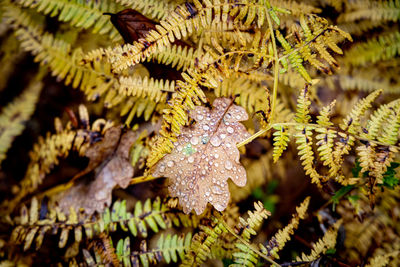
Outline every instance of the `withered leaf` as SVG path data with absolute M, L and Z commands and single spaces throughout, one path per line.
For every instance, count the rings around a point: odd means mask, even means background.
M 83 208 L 87 214 L 91 214 L 95 212 L 102 212 L 105 208 L 111 204 L 112 190 L 117 184 L 122 188 L 126 188 L 134 174 L 134 169 L 130 163 L 129 158 L 129 149 L 138 136 L 137 132 L 129 131 L 123 134 L 120 125 L 107 130 L 103 140 L 88 148 L 85 155 L 90 160 L 87 168 L 79 176 L 94 171 L 95 179 L 89 183 L 84 179 L 80 179 L 75 185 L 61 194 L 58 199 L 59 205 L 62 211 L 68 213 L 70 207 L 76 207 Z
M 244 108 L 232 104 L 232 100 L 225 98 L 219 98 L 214 101 L 212 110 L 202 106 L 198 106 L 188 115 L 197 122 L 189 127 L 184 128 L 175 143 L 172 152 L 159 161 L 155 167 L 153 176 L 164 176 L 170 178 L 169 189 L 172 196 L 178 197 L 185 213 L 189 213 L 193 208 L 197 214 L 201 214 L 209 201 L 220 212 L 227 207 L 230 197 L 227 181 L 229 177 L 237 186 L 244 186 L 246 182 L 246 171 L 239 161 L 240 155 L 235 144 L 251 136 L 239 121 L 247 120 L 248 116 Z

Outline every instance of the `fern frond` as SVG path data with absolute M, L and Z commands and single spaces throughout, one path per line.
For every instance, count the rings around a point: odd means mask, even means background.
M 167 96 L 167 92 L 173 93 L 175 90 L 175 81 L 163 80 L 156 80 L 152 78 L 144 77 L 126 77 L 122 76 L 119 80 L 120 87 L 119 90 L 120 95 L 140 97 L 140 98 L 152 100 L 156 102 L 165 102 Z
M 396 31 L 395 32 L 384 34 L 379 35 L 377 38 L 368 40 L 369 41 L 356 45 L 347 51 L 344 60 L 345 62 L 354 66 L 358 66 L 369 62 L 374 63 L 378 61 L 384 60 L 388 60 L 393 58 L 400 54 L 400 32 Z
M 25 127 L 24 123 L 28 120 L 34 111 L 36 103 L 39 97 L 43 84 L 35 79 L 24 91 L 19 97 L 2 109 L 0 116 L 0 164 L 6 158 L 6 154 L 12 143 L 15 137 L 21 134 Z
M 303 2 L 299 1 L 300 2 L 294 1 L 286 1 L 272 0 L 268 2 L 270 2 L 272 6 L 278 8 L 286 10 L 288 10 L 292 16 L 298 16 L 302 14 L 306 14 L 319 13 L 321 12 L 321 9 Z
M 235 98 L 235 103 L 236 103 L 244 107 L 250 114 L 258 111 L 262 111 L 267 112 L 269 108 L 269 95 L 268 90 L 259 83 L 253 82 L 244 77 L 235 78 L 234 76 L 230 78 L 225 78 L 222 82 L 218 84 L 214 91 L 216 97 L 233 97 L 239 95 L 239 96 Z
M 173 143 L 181 131 L 181 127 L 188 122 L 188 117 L 187 112 L 195 107 L 194 106 L 206 101 L 204 93 L 201 89 L 200 85 L 208 87 L 215 87 L 217 83 L 214 77 L 209 74 L 204 72 L 200 73 L 196 71 L 189 71 L 191 72 L 181 74 L 185 81 L 177 81 L 176 91 L 170 103 L 170 108 L 165 110 L 163 117 L 164 122 L 160 131 L 160 136 L 157 140 L 147 160 L 147 166 L 151 167 L 159 161 L 165 154 L 170 152 L 173 147 Z
M 45 33 L 37 26 L 28 14 L 20 10 L 16 10 L 11 8 L 7 8 L 5 15 L 9 20 L 13 21 L 13 25 L 17 29 L 15 34 L 20 41 L 23 49 L 32 53 L 35 57 L 35 61 L 38 61 L 49 66 L 53 75 L 60 79 L 65 80 L 65 85 L 70 85 L 74 88 L 79 87 L 92 100 L 105 93 L 112 85 L 117 83 L 117 81 L 110 72 L 110 68 L 108 64 L 100 65 L 97 61 L 92 68 L 79 65 L 82 53 L 81 49 L 72 50 L 70 45 L 63 40 L 54 38 L 51 34 Z
M 338 18 L 338 22 L 344 22 L 362 20 L 362 19 L 376 21 L 398 21 L 400 18 L 400 4 L 397 0 L 381 1 L 376 1 L 365 0 L 361 1 L 357 1 L 350 3 L 349 7 L 349 11 L 342 13 Z
M 262 202 L 254 202 L 255 211 L 248 211 L 249 218 L 246 220 L 241 217 L 239 219 L 239 223 L 237 227 L 237 231 L 242 233 L 239 235 L 246 241 L 250 240 L 252 235 L 256 235 L 259 228 L 262 224 L 265 219 L 267 219 L 270 214 L 263 206 Z M 259 256 L 245 244 L 238 240 L 235 244 L 235 247 L 239 250 L 233 253 L 233 257 L 235 264 L 229 266 L 255 266 L 258 262 Z
M 308 95 L 309 93 L 307 84 L 299 95 L 297 105 L 296 116 L 295 121 L 299 123 L 296 127 L 296 134 L 294 135 L 296 138 L 296 144 L 298 144 L 297 148 L 299 152 L 298 153 L 303 166 L 306 173 L 308 175 L 312 178 L 312 182 L 318 184 L 316 185 L 321 186 L 321 177 L 313 165 L 314 157 L 314 153 L 312 149 L 313 140 L 312 139 L 312 131 L 316 128 L 313 126 L 304 126 L 301 124 L 306 124 L 310 121 L 311 117 L 309 114 L 309 110 L 311 102 Z
M 390 259 L 398 257 L 398 256 L 400 252 L 398 251 L 393 251 L 393 252 L 386 254 L 382 255 L 378 255 L 373 257 L 368 260 L 368 264 L 364 266 L 366 267 L 382 267 L 386 266 L 390 263 Z
M 227 21 L 229 15 L 233 18 L 235 23 L 242 21 L 244 26 L 249 26 L 255 21 L 260 28 L 265 22 L 265 15 L 268 9 L 263 0 L 256 4 L 248 3 L 233 5 L 228 2 L 218 0 L 212 1 L 202 1 L 196 0 L 193 4 L 189 4 L 178 6 L 166 19 L 162 20 L 155 30 L 149 31 L 145 38 L 133 44 L 127 44 L 122 47 L 109 48 L 104 50 L 100 50 L 94 54 L 101 57 L 105 55 L 111 61 L 114 72 L 119 72 L 135 64 L 148 57 L 155 52 L 159 51 L 168 46 L 177 39 L 182 39 L 193 33 L 199 33 L 204 29 L 208 29 L 213 24 Z M 87 61 L 93 60 L 93 54 L 89 54 L 86 58 Z
M 301 257 L 297 257 L 296 261 L 311 262 L 316 260 L 329 249 L 333 249 L 335 247 L 336 243 L 337 236 L 338 230 L 341 224 L 341 221 L 337 221 L 324 235 L 321 239 L 318 240 L 316 244 L 314 244 L 311 253 L 308 255 L 304 255 L 306 254 L 302 253 Z
M 104 35 L 108 35 L 113 41 L 119 41 L 121 37 L 110 21 L 108 16 L 102 14 L 106 12 L 116 13 L 120 7 L 113 1 L 108 0 L 99 2 L 95 1 L 88 1 L 84 2 L 77 0 L 70 1 L 54 0 L 42 0 L 38 1 L 30 0 L 18 0 L 17 3 L 22 6 L 37 10 L 45 15 L 49 15 L 53 17 L 57 16 L 60 21 L 64 22 L 68 22 L 73 26 L 84 29 L 93 28 L 92 32 Z
M 355 106 L 353 108 L 350 113 L 343 121 L 340 125 L 340 128 L 345 131 L 347 131 L 353 135 L 357 135 L 359 131 L 361 116 L 363 116 L 366 111 L 371 107 L 372 103 L 382 92 L 382 90 L 377 90 L 369 95 L 365 98 L 357 102 Z
M 125 0 L 117 0 L 116 2 L 128 8 L 131 8 L 136 10 L 148 17 L 159 20 L 162 20 L 168 17 L 171 12 L 175 9 L 178 3 L 184 1 L 165 1 L 149 0 L 145 1 Z
M 398 132 L 398 127 L 399 127 L 396 123 L 398 119 L 396 115 L 398 113 L 400 106 L 400 100 L 396 100 L 385 105 L 381 105 L 369 118 L 365 131 L 362 132 L 362 136 L 370 140 L 375 140 L 379 137 L 379 141 L 385 143 L 394 145 L 397 141 L 397 135 L 393 135 L 393 134 Z M 395 138 L 385 138 L 387 132 L 392 132 L 391 136 Z
M 320 59 L 317 59 L 317 54 L 330 65 L 336 66 L 337 65 L 336 61 L 328 51 L 327 48 L 338 54 L 342 54 L 342 50 L 336 44 L 338 41 L 337 36 L 340 36 L 349 40 L 352 41 L 351 36 L 347 33 L 335 26 L 329 26 L 326 20 L 316 16 L 308 16 L 300 15 L 300 25 L 299 29 L 295 29 L 293 35 L 297 37 L 294 40 L 296 44 L 294 48 L 287 39 L 278 30 L 276 33 L 277 38 L 284 49 L 284 55 L 288 58 L 291 65 L 305 80 L 306 82 L 311 83 L 311 78 L 302 63 L 303 61 L 307 61 L 316 68 L 325 72 L 329 73 L 330 71 Z
M 78 143 L 74 142 L 76 132 L 71 129 L 70 124 L 64 129 L 58 129 L 58 133 L 52 134 L 48 133 L 46 138 L 40 137 L 37 143 L 33 147 L 32 151 L 30 153 L 30 162 L 24 178 L 20 183 L 20 188 L 18 193 L 6 206 L 8 211 L 12 210 L 24 196 L 35 191 L 42 182 L 45 177 L 59 162 L 59 158 L 64 158 L 68 156 L 69 152 L 74 146 L 78 148 Z M 61 123 L 56 121 L 56 125 Z
M 296 209 L 296 214 L 294 214 L 289 224 L 282 229 L 277 232 L 269 241 L 266 247 L 262 246 L 261 251 L 269 256 L 279 259 L 278 252 L 285 246 L 286 242 L 290 240 L 290 234 L 294 234 L 294 230 L 298 227 L 300 219 L 304 219 L 305 217 L 310 200 L 310 197 L 307 197 Z
M 329 117 L 332 111 L 336 101 L 334 101 L 328 106 L 323 108 L 318 117 L 317 124 L 321 126 L 316 128 L 317 136 L 316 136 L 318 148 L 317 149 L 319 153 L 320 158 L 325 166 L 329 166 L 329 173 L 331 177 L 335 176 L 338 171 L 340 166 L 336 165 L 332 153 L 333 152 L 334 140 L 337 135 L 336 131 L 328 128 L 334 124 L 330 121 Z
M 211 247 L 218 239 L 221 235 L 227 231 L 223 223 L 214 218 L 210 225 L 200 225 L 200 233 L 194 234 L 190 248 L 185 257 L 181 265 L 182 266 L 188 266 L 199 265 L 203 263 L 210 257 L 210 253 Z
M 284 150 L 287 148 L 289 140 L 289 136 L 288 129 L 284 127 L 281 126 L 274 129 L 278 131 L 276 131 L 272 134 L 274 135 L 273 141 L 274 139 L 273 148 L 273 161 L 275 162 L 279 161 L 278 160 L 281 156 Z
M 148 57 L 146 61 L 156 61 L 161 64 L 168 65 L 178 70 L 185 71 L 189 68 L 194 68 L 196 63 L 196 59 L 200 58 L 201 56 L 200 52 L 191 47 L 173 44 L 170 46 L 166 47 L 160 51 Z
M 311 83 L 311 78 L 304 66 L 302 65 L 303 60 L 300 54 L 297 50 L 293 49 L 289 42 L 283 36 L 278 30 L 276 34 L 277 39 L 284 49 L 285 50 L 284 55 L 287 55 L 292 67 L 297 70 L 298 73 L 303 77 L 306 82 Z
M 132 263 L 134 266 L 138 266 L 140 261 L 143 266 L 149 266 L 149 263 L 156 264 L 160 262 L 164 259 L 167 264 L 177 263 L 180 257 L 182 261 L 185 257 L 185 253 L 189 250 L 191 243 L 192 238 L 192 234 L 190 232 L 186 234 L 176 235 L 167 234 L 165 238 L 163 233 L 157 241 L 157 245 L 155 248 L 148 250 L 146 240 L 143 240 L 140 245 L 140 251 L 131 251 L 129 237 L 119 240 L 117 247 L 117 255 L 119 259 L 123 266 L 131 266 Z
M 70 232 L 74 233 L 75 242 L 81 242 L 83 233 L 89 238 L 109 231 L 113 232 L 117 230 L 118 224 L 124 232 L 128 231 L 134 236 L 140 235 L 147 238 L 148 228 L 157 233 L 159 230 L 181 225 L 188 227 L 196 227 L 199 219 L 195 216 L 181 214 L 180 212 L 168 207 L 166 202 L 157 197 L 154 201 L 147 199 L 143 205 L 140 201 L 137 201 L 133 212 L 128 212 L 126 208 L 126 201 L 117 201 L 113 204 L 112 209 L 106 208 L 102 214 L 88 217 L 81 213 L 77 214 L 74 208 L 70 208 L 69 215 L 64 214 L 58 207 L 53 208 L 49 206 L 49 213 L 43 218 L 39 218 L 39 203 L 34 197 L 29 210 L 23 205 L 21 209 L 21 216 L 16 219 L 17 225 L 14 229 L 12 235 L 12 241 L 18 244 L 24 243 L 24 250 L 29 249 L 34 239 L 36 243 L 35 247 L 38 251 L 42 243 L 45 235 L 50 229 L 54 229 L 53 234 L 57 234 L 58 230 L 60 231 L 58 245 L 61 248 L 65 247 L 69 237 Z
M 393 145 L 397 144 L 399 137 L 398 135 L 400 127 L 400 102 L 398 101 L 393 101 L 393 108 L 390 108 L 390 113 L 387 118 L 384 122 L 384 126 L 382 135 L 377 137 L 377 140 L 383 143 Z

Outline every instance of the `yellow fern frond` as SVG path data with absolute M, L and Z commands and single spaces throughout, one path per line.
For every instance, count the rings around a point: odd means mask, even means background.
M 382 255 L 378 255 L 374 257 L 369 259 L 368 264 L 364 266 L 367 267 L 383 267 L 387 266 L 390 262 L 390 259 L 393 258 L 398 257 L 398 256 L 400 252 L 399 251 L 395 251 L 390 253 Z
M 275 258 L 279 259 L 278 253 L 290 239 L 290 235 L 294 234 L 294 230 L 298 227 L 300 219 L 304 219 L 305 217 L 310 200 L 310 197 L 307 197 L 296 209 L 296 214 L 293 215 L 293 217 L 287 226 L 277 232 L 269 241 L 267 246 L 262 250 L 266 250 L 268 256 L 272 256 Z
M 202 55 L 199 50 L 196 50 L 191 47 L 172 44 L 171 46 L 166 47 L 160 51 L 154 54 L 147 58 L 148 61 L 153 60 L 157 61 L 157 62 L 162 64 L 169 65 L 174 68 L 178 70 L 185 71 L 189 68 L 194 68 L 196 63 Z
M 120 8 L 120 6 L 116 5 L 114 1 L 107 0 L 103 1 L 89 1 L 84 3 L 81 1 L 75 0 L 71 1 L 53 0 L 43 0 L 39 1 L 27 0 L 18 0 L 17 3 L 24 7 L 35 9 L 39 12 L 53 17 L 57 16 L 60 21 L 64 22 L 68 22 L 73 26 L 84 29 L 93 28 L 92 32 L 107 35 L 114 41 L 119 41 L 121 37 L 118 32 L 113 26 L 108 17 L 102 14 L 106 12 L 116 13 Z
M 30 117 L 34 112 L 36 103 L 39 97 L 43 84 L 35 79 L 28 87 L 19 97 L 2 109 L 0 116 L 0 163 L 6 158 L 6 154 L 12 143 L 15 137 L 21 134 L 25 127 L 25 123 Z
M 125 77 L 121 76 L 119 80 L 120 87 L 119 92 L 120 95 L 133 96 L 150 99 L 156 102 L 164 101 L 166 100 L 167 92 L 173 93 L 175 90 L 175 81 L 164 80 L 160 79 L 161 80 L 156 80 L 152 78 L 144 77 Z
M 150 17 L 154 19 L 161 20 L 167 18 L 171 11 L 172 13 L 175 8 L 176 8 L 178 2 L 184 2 L 182 1 L 165 1 L 149 0 L 145 1 L 125 0 L 117 0 L 116 2 L 128 8 L 130 8 L 134 9 L 138 11 L 144 15 Z
M 340 125 L 340 128 L 345 131 L 347 131 L 353 135 L 357 135 L 359 132 L 361 116 L 363 116 L 366 111 L 370 108 L 372 103 L 382 92 L 382 90 L 377 90 L 358 102 L 356 104 L 353 108 L 350 113 L 343 121 Z
M 324 235 L 320 240 L 319 239 L 315 245 L 314 243 L 311 253 L 308 255 L 302 254 L 301 257 L 297 257 L 297 261 L 311 262 L 316 260 L 329 249 L 330 249 L 334 248 L 336 244 L 337 234 L 339 228 L 341 224 L 341 221 L 337 221 Z
M 274 136 L 273 141 L 274 139 L 273 150 L 273 161 L 275 162 L 279 161 L 278 160 L 281 156 L 284 150 L 287 148 L 289 140 L 289 136 L 288 129 L 284 127 L 280 126 L 281 127 L 275 127 L 275 130 L 278 130 L 273 133 Z

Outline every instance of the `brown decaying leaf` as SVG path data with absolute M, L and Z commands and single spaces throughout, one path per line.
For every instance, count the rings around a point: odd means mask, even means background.
M 111 204 L 112 190 L 117 184 L 122 188 L 126 188 L 134 174 L 134 170 L 129 161 L 129 149 L 138 136 L 137 132 L 129 131 L 123 134 L 120 125 L 107 130 L 102 141 L 96 143 L 87 150 L 85 154 L 90 160 L 87 168 L 81 173 L 86 174 L 94 170 L 95 175 L 95 179 L 89 183 L 83 179 L 79 180 L 75 185 L 61 194 L 57 200 L 62 211 L 68 213 L 70 207 L 83 208 L 87 214 L 91 214 L 95 212 L 102 212 L 105 208 Z
M 246 171 L 239 161 L 240 155 L 235 144 L 251 136 L 239 121 L 248 120 L 248 115 L 244 108 L 234 105 L 231 99 L 225 98 L 219 98 L 214 101 L 212 110 L 198 105 L 189 115 L 197 123 L 183 129 L 171 153 L 158 162 L 153 172 L 153 176 L 164 176 L 170 178 L 169 189 L 172 196 L 178 197 L 185 213 L 189 213 L 193 208 L 197 214 L 201 214 L 209 201 L 218 211 L 222 211 L 227 207 L 230 197 L 227 181 L 229 177 L 237 186 L 244 186 L 246 182 Z

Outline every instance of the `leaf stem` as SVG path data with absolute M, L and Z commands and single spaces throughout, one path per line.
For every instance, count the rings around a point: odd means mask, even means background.
M 274 56 L 274 81 L 273 86 L 272 103 L 270 119 L 270 121 L 274 121 L 275 110 L 277 95 L 277 91 L 279 75 L 279 59 L 276 44 L 276 42 L 274 30 L 269 12 L 266 12 L 266 15 L 270 32 L 271 32 L 271 38 Z

